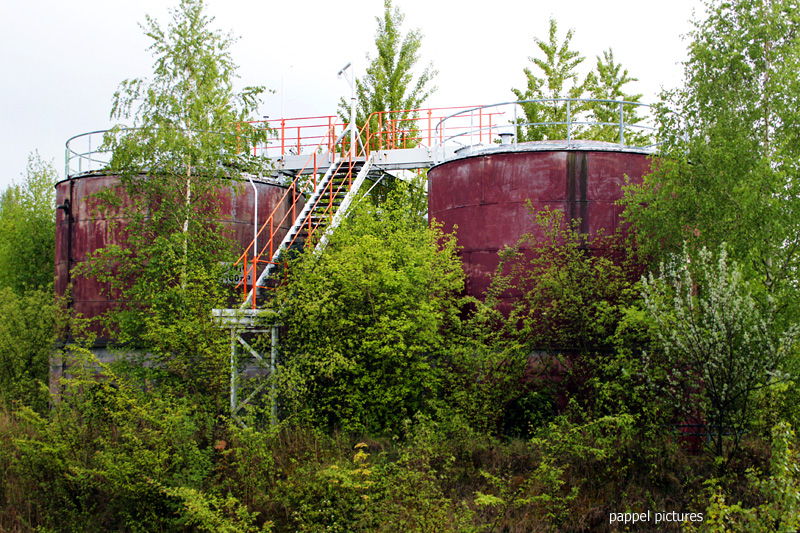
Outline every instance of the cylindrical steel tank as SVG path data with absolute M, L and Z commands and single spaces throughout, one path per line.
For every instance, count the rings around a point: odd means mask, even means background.
M 576 141 L 569 147 L 546 142 L 501 145 L 482 150 L 441 163 L 429 170 L 429 217 L 442 223 L 444 231 L 449 233 L 455 230 L 466 275 L 466 293 L 481 299 L 499 263 L 498 250 L 515 245 L 524 233 L 541 234 L 527 206 L 529 200 L 535 212 L 548 207 L 562 210 L 567 221 L 580 219 L 580 231 L 594 237 L 602 227 L 605 235 L 613 234 L 621 223 L 620 216 L 624 208 L 615 204 L 622 196 L 626 176 L 633 183 L 641 183 L 642 177 L 651 171 L 651 158 L 644 150 L 628 149 L 609 143 L 585 141 Z
M 104 314 L 114 302 L 109 299 L 106 285 L 93 278 L 87 277 L 75 272 L 75 268 L 85 262 L 89 254 L 113 244 L 124 244 L 120 235 L 126 224 L 125 211 L 130 205 L 122 191 L 118 189 L 126 205 L 116 210 L 97 210 L 97 199 L 92 199 L 93 194 L 118 186 L 118 177 L 100 172 L 96 172 L 64 180 L 56 184 L 56 199 L 58 207 L 56 218 L 56 270 L 55 291 L 57 296 L 64 297 L 71 285 L 69 305 L 74 314 L 88 319 Z M 249 182 L 230 180 L 229 185 L 222 188 L 217 196 L 220 218 L 224 231 L 235 244 L 234 249 L 239 253 L 252 243 L 253 239 L 255 191 Z M 253 181 L 258 190 L 258 205 L 259 229 L 268 219 L 275 209 L 276 225 L 292 207 L 293 191 L 281 186 L 263 181 Z M 277 232 L 275 248 L 295 219 L 289 212 L 280 225 L 284 231 Z M 109 333 L 96 329 L 95 333 L 99 334 L 97 348 L 102 347 L 109 338 Z M 262 232 L 258 242 L 261 249 L 267 243 L 268 233 Z

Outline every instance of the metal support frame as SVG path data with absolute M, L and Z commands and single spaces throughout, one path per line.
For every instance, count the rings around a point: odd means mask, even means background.
M 211 315 L 220 328 L 230 329 L 231 340 L 230 367 L 231 374 L 230 383 L 230 410 L 232 418 L 244 426 L 244 422 L 238 417 L 238 412 L 255 398 L 264 388 L 266 384 L 262 383 L 257 386 L 254 391 L 243 400 L 239 400 L 240 375 L 239 370 L 239 356 L 242 351 L 259 362 L 266 363 L 265 358 L 249 343 L 242 336 L 247 333 L 258 334 L 270 332 L 271 336 L 271 342 L 268 372 L 270 380 L 270 396 L 271 408 L 270 419 L 271 425 L 276 425 L 278 421 L 277 399 L 277 390 L 274 378 L 277 366 L 277 361 L 279 349 L 279 329 L 282 325 L 276 321 L 277 316 L 272 314 L 271 321 L 263 316 L 269 313 L 250 312 L 252 310 L 214 309 Z

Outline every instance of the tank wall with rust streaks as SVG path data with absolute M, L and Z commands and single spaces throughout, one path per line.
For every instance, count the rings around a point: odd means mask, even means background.
M 120 295 L 109 294 L 108 285 L 79 274 L 74 269 L 85 262 L 89 254 L 113 244 L 124 244 L 123 233 L 128 220 L 125 213 L 133 203 L 118 186 L 117 177 L 100 174 L 93 174 L 59 182 L 56 186 L 56 205 L 62 205 L 69 198 L 71 222 L 64 209 L 57 209 L 56 224 L 55 292 L 58 297 L 64 297 L 71 283 L 71 303 L 73 312 L 88 319 L 104 314 Z M 250 183 L 230 180 L 229 185 L 222 188 L 217 195 L 219 218 L 227 235 L 234 244 L 234 250 L 238 255 L 253 242 L 253 218 L 255 193 Z M 258 189 L 258 205 L 259 227 L 268 221 L 270 214 L 275 210 L 274 223 L 284 231 L 278 231 L 275 248 L 292 225 L 294 217 L 291 208 L 292 192 L 282 187 L 262 182 L 255 182 Z M 122 199 L 122 206 L 115 209 L 100 210 L 92 195 L 114 187 Z M 259 248 L 269 244 L 265 231 L 259 237 Z
M 615 203 L 622 197 L 626 176 L 634 183 L 641 183 L 642 177 L 651 171 L 651 160 L 648 155 L 634 152 L 614 151 L 564 150 L 502 152 L 462 158 L 440 164 L 429 171 L 429 217 L 442 223 L 445 232 L 456 232 L 463 266 L 467 277 L 466 293 L 479 298 L 484 294 L 499 263 L 498 252 L 507 246 L 514 246 L 523 234 L 529 233 L 541 239 L 542 235 L 527 204 L 528 200 L 535 213 L 547 207 L 562 210 L 567 221 L 580 219 L 580 231 L 594 237 L 601 231 L 606 235 L 614 233 L 620 226 L 623 208 Z

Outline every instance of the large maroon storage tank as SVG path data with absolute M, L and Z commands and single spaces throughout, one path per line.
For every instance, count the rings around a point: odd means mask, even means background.
M 524 233 L 538 234 L 539 229 L 527 206 L 529 200 L 536 212 L 547 207 L 563 210 L 566 220 L 580 219 L 581 231 L 594 237 L 601 228 L 607 236 L 618 229 L 623 208 L 615 204 L 621 197 L 626 175 L 633 183 L 641 183 L 642 177 L 651 171 L 650 155 L 643 150 L 624 148 L 616 144 L 588 141 L 576 141 L 569 147 L 550 142 L 537 142 L 501 145 L 447 161 L 429 170 L 429 217 L 442 223 L 444 231 L 451 232 L 455 228 L 466 277 L 466 293 L 481 299 L 499 262 L 498 250 L 515 245 Z
M 87 318 L 97 317 L 105 312 L 114 303 L 108 299 L 107 287 L 93 278 L 88 278 L 74 272 L 75 267 L 86 261 L 89 254 L 113 244 L 122 244 L 120 233 L 126 224 L 122 208 L 113 212 L 94 210 L 93 194 L 118 185 L 118 178 L 98 171 L 64 180 L 56 184 L 56 199 L 59 206 L 69 205 L 69 209 L 58 209 L 56 219 L 56 270 L 55 293 L 62 298 L 72 284 L 70 305 L 73 312 Z M 253 218 L 255 193 L 250 183 L 230 180 L 230 185 L 222 189 L 218 196 L 220 221 L 235 245 L 235 251 L 240 253 L 253 242 Z M 291 209 L 293 191 L 281 186 L 263 181 L 253 181 L 258 190 L 258 205 L 259 227 L 265 223 L 276 208 L 275 220 L 282 220 L 287 211 Z M 284 231 L 278 233 L 276 247 L 293 222 L 294 218 L 290 212 L 281 225 Z M 96 348 L 102 348 L 109 335 L 97 330 L 100 335 Z M 261 240 L 269 238 L 262 233 Z M 267 243 L 261 242 L 260 247 Z

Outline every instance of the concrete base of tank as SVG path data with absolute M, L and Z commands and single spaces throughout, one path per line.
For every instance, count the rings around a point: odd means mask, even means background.
M 52 404 L 60 402 L 64 392 L 64 380 L 77 377 L 74 369 L 80 368 L 99 374 L 102 367 L 111 365 L 121 359 L 133 360 L 143 354 L 139 351 L 133 351 L 111 345 L 105 342 L 101 342 L 88 346 L 84 346 L 71 342 L 55 344 L 50 358 L 49 379 L 49 387 Z M 236 357 L 241 361 L 236 375 L 241 381 L 240 387 L 248 380 L 256 380 L 265 378 L 269 376 L 270 370 L 267 366 L 269 359 L 269 354 L 264 354 L 264 362 L 260 363 L 248 354 L 243 354 Z

